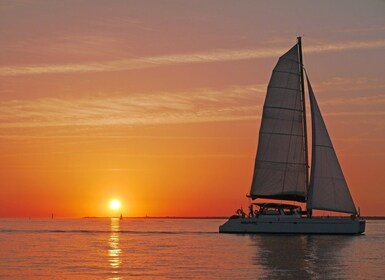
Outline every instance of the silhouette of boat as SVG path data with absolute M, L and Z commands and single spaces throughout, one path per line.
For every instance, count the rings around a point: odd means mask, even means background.
M 302 202 L 306 202 L 306 211 L 302 211 L 301 206 L 279 203 L 250 203 L 248 215 L 241 209 L 225 223 L 219 227 L 219 232 L 224 233 L 298 233 L 321 234 L 357 234 L 365 231 L 365 220 L 360 218 L 354 203 L 319 108 L 307 74 L 303 66 L 301 37 L 297 37 L 297 43 L 279 59 L 273 71 L 267 90 L 262 116 L 252 184 L 249 196 L 252 200 L 259 199 L 284 200 Z M 312 142 L 312 160 L 310 178 L 309 173 L 305 96 L 304 87 L 304 71 L 306 75 L 311 112 Z M 350 214 L 350 217 L 312 217 L 312 209 L 325 210 Z M 259 208 L 254 212 L 254 206 Z

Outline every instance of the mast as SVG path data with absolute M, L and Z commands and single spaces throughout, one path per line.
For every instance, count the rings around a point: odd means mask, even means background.
M 302 99 L 303 119 L 304 132 L 305 148 L 305 154 L 306 170 L 305 175 L 306 173 L 306 185 L 307 189 L 306 190 L 308 194 L 309 184 L 309 175 L 308 168 L 309 170 L 308 155 L 308 143 L 307 134 L 306 113 L 305 99 L 304 82 L 303 65 L 302 50 L 301 37 L 299 36 L 297 37 L 298 43 L 299 55 L 300 73 L 301 81 L 302 95 Z

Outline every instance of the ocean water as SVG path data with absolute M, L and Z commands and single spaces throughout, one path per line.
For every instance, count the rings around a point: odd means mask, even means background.
M 136 277 L 140 279 L 385 279 L 385 221 L 367 221 L 366 234 L 353 236 L 311 235 L 240 235 L 218 234 L 218 226 L 226 220 L 214 219 L 117 219 L 99 218 L 92 219 L 0 219 L 0 278 L 7 279 L 130 279 Z

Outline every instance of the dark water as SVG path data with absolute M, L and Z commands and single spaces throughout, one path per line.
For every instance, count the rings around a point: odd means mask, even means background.
M 7 279 L 129 279 L 136 276 L 141 279 L 187 279 L 191 278 L 220 279 L 385 279 L 385 221 L 367 221 L 367 230 L 365 235 L 355 236 L 301 235 L 239 235 L 217 234 L 218 226 L 225 220 L 187 219 L 92 219 L 56 219 L 52 220 L 34 219 L 0 219 L 0 278 Z

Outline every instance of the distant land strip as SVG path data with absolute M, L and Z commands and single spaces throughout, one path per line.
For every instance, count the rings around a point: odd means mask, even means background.
M 186 216 L 188 217 L 182 216 L 151 216 L 131 217 L 127 216 L 122 218 L 129 219 L 227 219 L 230 217 L 228 216 Z M 385 220 L 385 216 L 362 216 L 360 217 L 366 220 Z M 118 217 L 106 217 L 88 216 L 84 216 L 86 217 L 81 217 L 87 219 L 93 218 L 97 219 L 102 218 L 120 218 Z M 327 216 L 314 216 L 321 218 Z M 340 217 L 347 217 L 345 216 L 336 216 L 337 218 Z M 327 217 L 331 217 L 333 216 L 329 216 Z
M 143 216 L 135 217 L 128 216 L 122 218 L 129 219 L 227 219 L 230 217 L 226 216 L 182 216 Z M 102 218 L 121 218 L 119 217 L 106 217 L 88 216 L 84 216 L 86 217 L 81 217 L 86 219 L 93 218 L 97 218 L 95 219 Z

